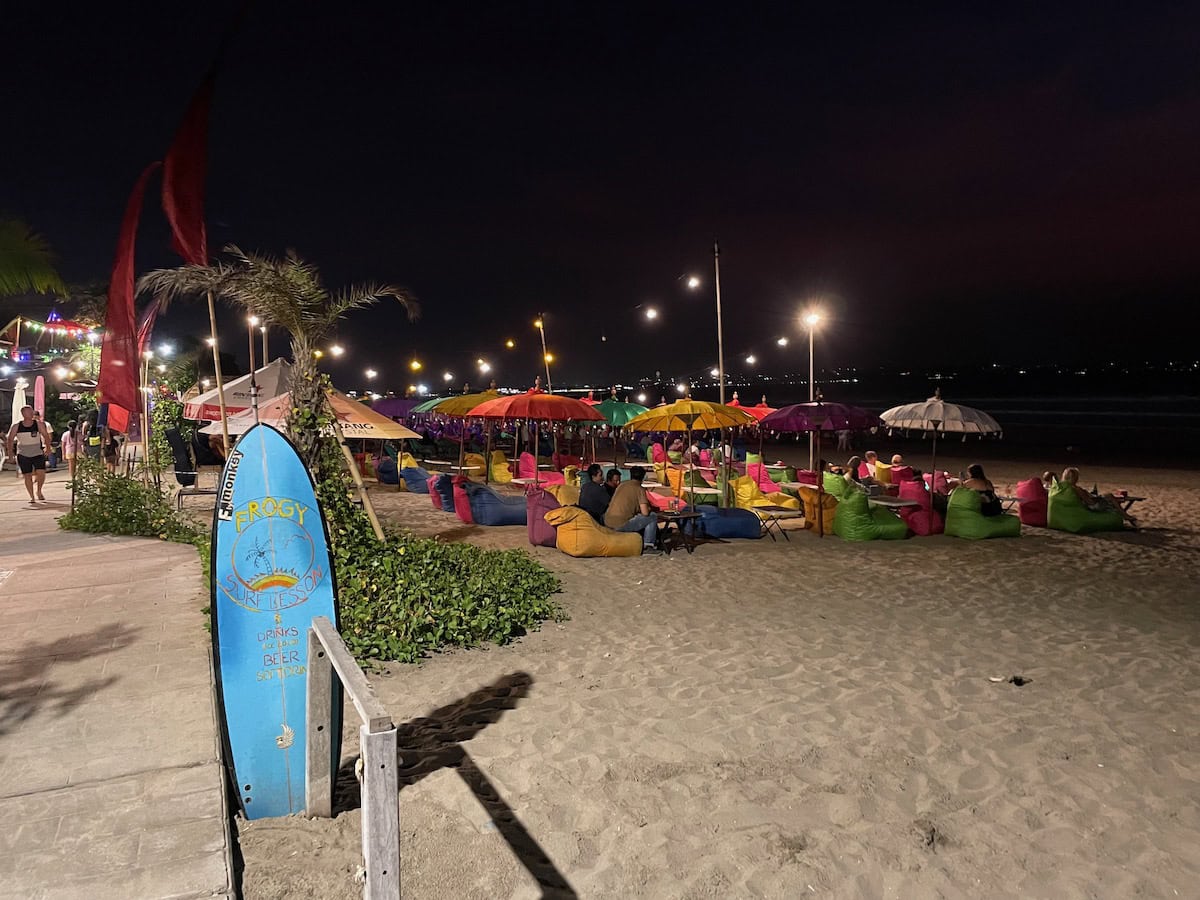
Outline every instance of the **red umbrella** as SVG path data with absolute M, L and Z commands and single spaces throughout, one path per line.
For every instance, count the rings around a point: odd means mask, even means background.
M 508 395 L 484 402 L 470 411 L 469 416 L 490 419 L 521 419 L 541 421 L 587 421 L 606 422 L 605 418 L 595 408 L 580 400 L 564 396 L 547 393 L 535 389 L 524 394 Z M 534 441 L 534 455 L 538 451 Z M 554 443 L 557 448 L 557 436 Z

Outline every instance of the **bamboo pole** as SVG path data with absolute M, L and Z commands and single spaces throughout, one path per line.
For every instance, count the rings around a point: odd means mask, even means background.
M 142 370 L 142 411 L 141 433 L 143 449 L 143 464 L 142 468 L 143 486 L 149 488 L 149 452 L 150 448 L 149 417 L 150 410 L 149 397 L 149 363 L 148 359 L 143 359 Z
M 223 389 L 224 385 L 219 357 L 218 340 L 214 298 L 211 289 L 207 294 L 214 367 L 214 376 L 218 392 L 219 405 L 221 417 L 224 451 L 227 459 L 231 448 L 227 419 L 225 399 Z
M 332 418 L 336 439 L 350 470 L 351 475 L 363 504 L 364 510 L 367 515 L 377 539 L 381 542 L 385 541 L 384 533 L 358 469 L 357 463 L 348 446 L 336 414 Z

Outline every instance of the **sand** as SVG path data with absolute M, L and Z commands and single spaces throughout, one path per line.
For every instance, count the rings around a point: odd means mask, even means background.
M 505 647 L 453 652 L 370 676 L 400 724 L 404 779 L 401 796 L 403 894 L 409 898 L 578 897 L 1113 898 L 1200 896 L 1200 538 L 1200 486 L 1186 473 L 1088 468 L 1083 479 L 1149 497 L 1135 509 L 1145 527 L 1141 533 L 1083 537 L 1026 528 L 1019 540 L 965 541 L 942 537 L 854 545 L 792 529 L 790 542 L 746 541 L 701 546 L 694 555 L 577 561 L 546 547 L 530 550 L 564 581 L 560 600 L 572 617 Z M 294 818 L 239 824 L 246 899 L 359 897 L 360 819 L 356 807 L 323 822 Z M 484 545 L 528 548 L 524 529 L 463 527 L 421 495 L 377 493 L 385 517 L 415 531 Z M 988 472 L 1004 491 L 1034 467 L 991 463 Z M 351 777 L 340 795 L 342 806 L 356 806 Z M 356 729 L 346 728 L 345 754 L 357 752 Z

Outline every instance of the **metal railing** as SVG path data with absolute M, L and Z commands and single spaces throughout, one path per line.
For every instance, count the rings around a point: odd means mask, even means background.
M 331 761 L 333 717 L 333 672 L 363 721 L 359 731 L 362 766 L 362 844 L 366 876 L 364 894 L 365 900 L 400 900 L 400 877 L 397 728 L 328 617 L 315 617 L 308 632 L 308 666 L 306 676 L 306 810 L 309 817 L 331 817 L 335 771 Z

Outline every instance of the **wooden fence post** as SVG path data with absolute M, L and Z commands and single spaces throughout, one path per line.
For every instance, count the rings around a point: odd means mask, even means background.
M 332 795 L 334 774 L 331 768 L 331 743 L 335 738 L 330 732 L 332 721 L 332 667 L 325 649 L 316 632 L 310 627 L 307 632 L 308 662 L 306 677 L 306 746 L 305 807 L 307 816 L 326 818 L 332 815 Z
M 394 726 L 388 730 L 372 733 L 365 724 L 360 727 L 360 743 L 364 769 L 362 788 L 362 819 L 364 862 L 366 870 L 365 900 L 400 900 L 400 873 L 397 732 Z

